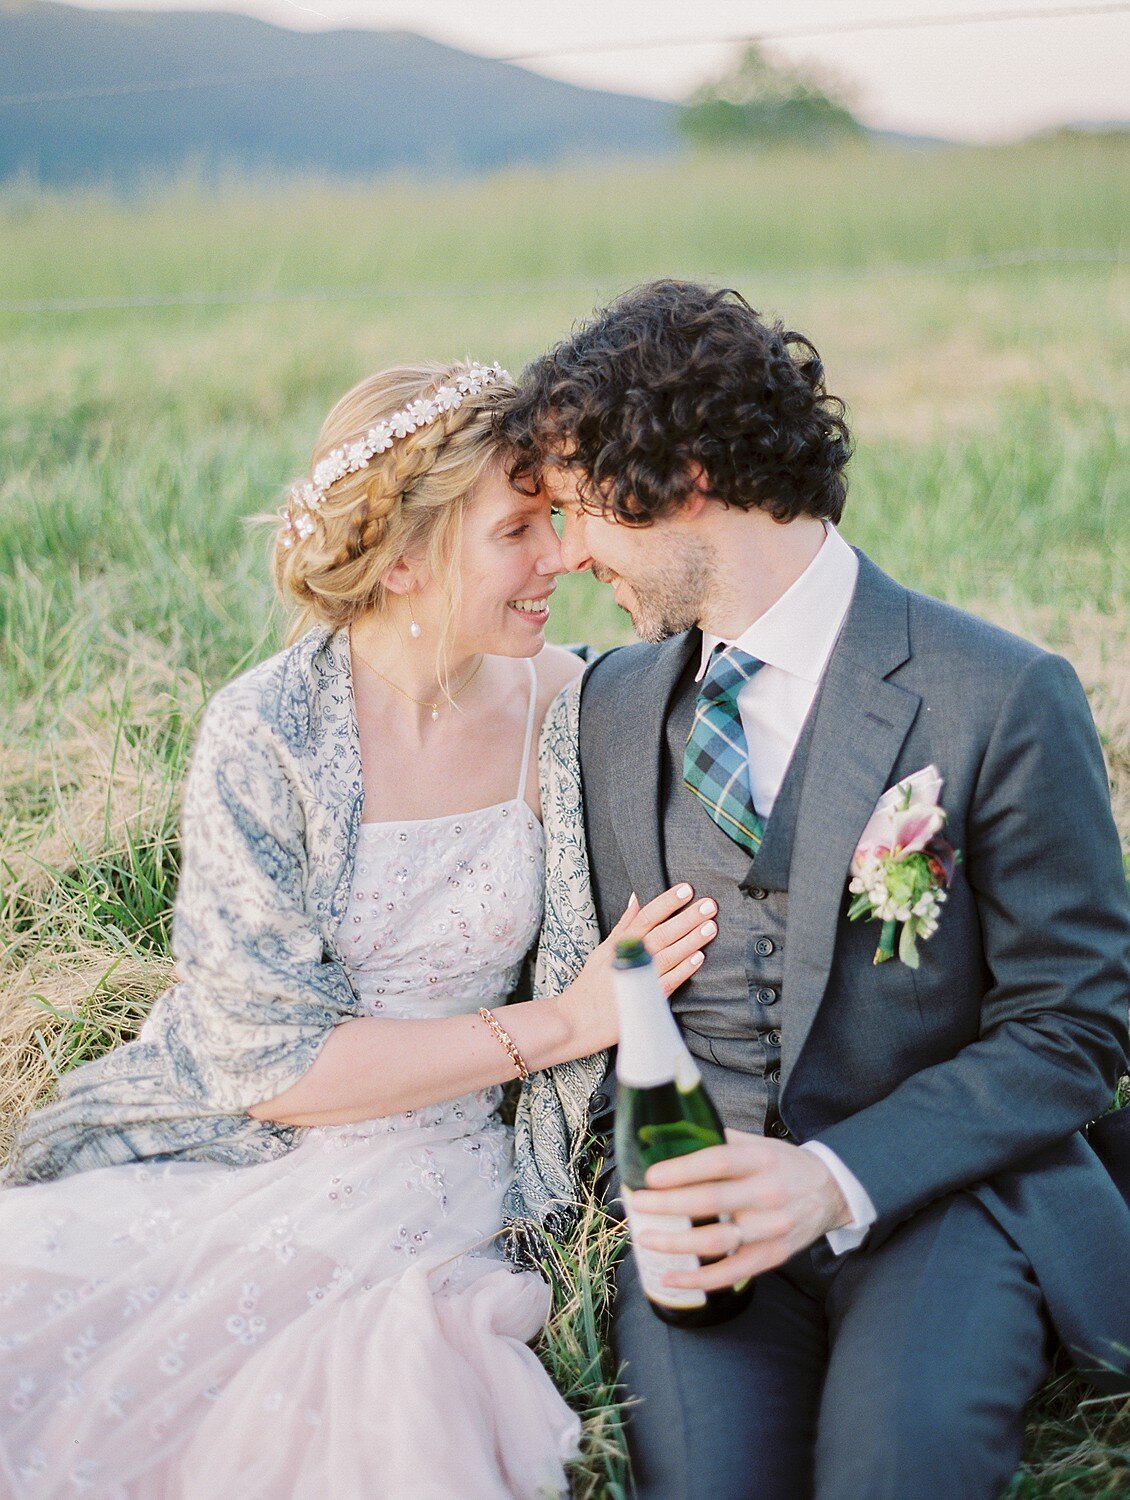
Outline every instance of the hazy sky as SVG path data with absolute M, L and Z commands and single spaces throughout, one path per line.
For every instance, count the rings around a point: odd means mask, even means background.
M 909 17 L 947 16 L 1003 10 L 1055 10 L 1049 0 L 876 0 L 847 4 L 840 0 L 695 0 L 536 0 L 231 0 L 84 0 L 101 8 L 238 10 L 288 26 L 319 29 L 334 26 L 410 29 L 476 52 L 495 55 L 562 49 L 524 65 L 574 82 L 657 97 L 680 98 L 701 81 L 717 75 L 733 55 L 733 47 L 712 45 L 713 38 Z M 869 123 L 888 128 L 968 139 L 1002 139 L 1065 121 L 1130 120 L 1130 7 L 1120 12 L 808 37 L 775 43 L 774 56 L 829 67 L 852 85 L 860 113 Z M 616 48 L 614 44 L 658 41 L 672 45 Z

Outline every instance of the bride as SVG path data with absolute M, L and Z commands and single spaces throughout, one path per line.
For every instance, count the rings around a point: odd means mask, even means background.
M 496 1248 L 512 1142 L 497 1114 L 503 1082 L 613 1044 L 609 938 L 562 995 L 503 1007 L 539 927 L 543 878 L 534 733 L 551 700 L 581 664 L 542 638 L 561 557 L 546 502 L 508 487 L 492 420 L 513 389 L 498 365 L 398 367 L 363 381 L 332 408 L 317 441 L 311 475 L 292 490 L 273 549 L 276 584 L 298 611 L 290 647 L 220 690 L 205 713 L 184 795 L 182 871 L 173 930 L 178 980 L 156 1004 L 138 1039 L 64 1077 L 55 1100 L 23 1122 L 0 1198 L 0 1488 L 5 1496 L 204 1500 L 229 1492 L 248 1500 L 495 1500 L 563 1489 L 579 1426 L 528 1345 L 549 1312 L 549 1289 L 537 1274 L 511 1271 Z M 693 972 L 714 929 L 685 885 L 625 914 L 613 936 L 647 935 L 669 993 Z

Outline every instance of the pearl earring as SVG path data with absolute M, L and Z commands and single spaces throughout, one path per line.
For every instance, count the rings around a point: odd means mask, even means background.
M 410 614 L 410 619 L 409 634 L 414 639 L 418 639 L 421 634 L 421 629 L 414 617 L 411 602 L 411 596 L 407 595 Z

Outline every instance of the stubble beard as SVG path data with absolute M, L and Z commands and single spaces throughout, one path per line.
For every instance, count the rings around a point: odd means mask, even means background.
M 646 642 L 657 644 L 698 624 L 703 615 L 705 604 L 716 577 L 716 562 L 713 548 L 704 541 L 686 538 L 678 552 L 657 565 L 644 579 L 624 579 L 632 591 L 632 603 L 621 606 L 630 614 L 636 633 Z M 611 580 L 594 569 L 599 581 L 606 582 Z

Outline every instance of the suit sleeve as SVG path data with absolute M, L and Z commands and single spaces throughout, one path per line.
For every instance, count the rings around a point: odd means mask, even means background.
M 868 1190 L 878 1212 L 877 1236 L 940 1195 L 980 1182 L 1070 1135 L 1107 1108 L 1126 1059 L 1130 969 L 1130 908 L 1101 749 L 1082 687 L 1065 659 L 1044 654 L 1020 672 L 999 712 L 978 774 L 967 824 L 963 872 L 975 896 L 990 984 L 984 997 L 979 1037 L 952 1058 L 909 1077 L 888 1096 L 818 1134 Z

